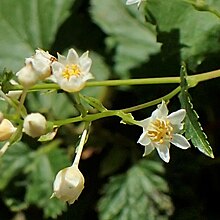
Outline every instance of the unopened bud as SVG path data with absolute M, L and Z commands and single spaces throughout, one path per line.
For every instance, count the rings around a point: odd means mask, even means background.
M 16 129 L 11 122 L 7 119 L 1 119 L 0 126 L 0 141 L 4 141 L 9 139 L 13 134 L 16 130 Z
M 61 200 L 70 203 L 68 204 L 73 204 L 78 198 L 82 191 L 84 187 L 84 177 L 83 175 L 78 168 L 78 166 L 74 165 L 73 166 L 65 168 L 58 172 L 53 185 L 53 189 L 54 191 L 51 197 L 56 197 Z
M 44 116 L 39 113 L 31 113 L 25 117 L 23 127 L 23 131 L 28 135 L 34 138 L 36 137 L 40 137 L 42 135 L 46 134 L 47 122 Z
M 23 87 L 28 88 L 32 86 L 37 83 L 38 79 L 38 76 L 34 70 L 32 65 L 33 64 L 29 63 L 27 64 L 18 72 L 16 74 L 18 78 L 19 83 L 23 86 Z

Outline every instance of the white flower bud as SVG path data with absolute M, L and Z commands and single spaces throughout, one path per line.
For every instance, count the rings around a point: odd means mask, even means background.
M 28 135 L 34 138 L 46 134 L 47 121 L 46 120 L 44 116 L 39 113 L 31 113 L 25 117 L 23 127 L 23 131 Z
M 29 63 L 27 64 L 18 72 L 16 74 L 18 78 L 19 83 L 23 86 L 23 87 L 28 88 L 32 86 L 37 83 L 38 79 L 38 76 L 34 70 L 32 65 L 33 64 Z
M 8 119 L 4 119 L 1 117 L 3 117 L 1 114 L 0 130 L 0 141 L 4 141 L 9 139 L 13 134 L 16 130 L 16 129 L 13 125 Z
M 25 59 L 25 65 L 16 75 L 18 76 L 18 80 L 21 85 L 26 88 L 28 88 L 32 86 L 37 83 L 38 80 L 43 80 L 51 75 L 51 64 L 56 58 L 43 50 L 39 49 L 38 49 L 33 56 L 30 57 Z
M 78 168 L 78 166 L 74 165 L 73 166 L 65 168 L 58 172 L 53 185 L 53 189 L 54 191 L 51 197 L 56 197 L 61 200 L 70 203 L 68 204 L 73 204 L 78 198 L 82 191 L 84 187 L 84 177 L 83 175 Z

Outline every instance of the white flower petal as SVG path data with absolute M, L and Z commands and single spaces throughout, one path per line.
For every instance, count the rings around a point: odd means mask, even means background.
M 64 65 L 66 65 L 67 64 L 66 57 L 58 53 L 57 54 L 58 58 L 58 62 Z
M 72 47 L 68 52 L 67 58 L 66 59 L 68 64 L 78 64 L 79 60 L 79 58 L 77 53 Z
M 151 120 L 151 118 L 149 118 L 139 121 L 138 122 L 139 125 L 144 128 L 147 128 Z
M 145 146 L 145 150 L 143 156 L 145 156 L 151 153 L 155 148 L 153 144 L 150 144 Z
M 137 143 L 139 143 L 144 146 L 149 145 L 151 141 L 146 132 L 143 132 L 140 137 Z
M 153 112 L 151 116 L 152 118 L 152 120 L 154 120 L 158 118 L 163 118 L 167 117 L 168 114 L 168 110 L 166 105 L 164 101 L 162 101 L 162 103 L 158 105 L 157 109 L 154 111 Z
M 159 112 L 159 116 L 157 117 L 166 117 L 168 115 L 168 111 L 166 103 L 163 101 L 162 102 L 158 107 Z
M 92 60 L 89 58 L 85 59 L 79 61 L 80 63 L 81 68 L 82 72 L 87 72 L 85 73 L 89 72 L 90 69 L 92 64 Z
M 158 153 L 161 159 L 165 161 L 167 163 L 169 162 L 170 158 L 169 147 L 169 143 L 164 143 L 166 144 L 158 144 L 156 147 Z
M 171 140 L 171 143 L 178 147 L 182 149 L 186 149 L 190 147 L 190 145 L 186 138 L 180 134 L 173 134 L 173 136 Z
M 138 3 L 142 0 L 127 0 L 126 3 L 126 5 L 130 5 L 133 4 Z
M 179 110 L 174 112 L 170 114 L 170 115 L 166 118 L 170 120 L 171 124 L 175 125 L 180 124 L 181 124 L 181 123 L 185 117 L 186 113 L 186 110 L 185 109 L 181 109 Z

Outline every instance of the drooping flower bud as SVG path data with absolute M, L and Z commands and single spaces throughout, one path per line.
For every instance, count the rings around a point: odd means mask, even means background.
M 23 127 L 23 131 L 28 135 L 34 138 L 36 137 L 40 137 L 42 135 L 46 134 L 47 122 L 44 116 L 39 113 L 31 113 L 25 117 Z
M 2 113 L 1 112 L 0 123 L 0 141 L 4 141 L 9 139 L 13 134 L 16 130 L 16 129 L 11 122 L 7 119 L 3 119 Z
M 53 186 L 53 191 L 54 191 L 51 197 L 56 197 L 61 200 L 70 203 L 68 204 L 73 204 L 78 198 L 82 191 L 84 187 L 84 178 L 83 174 L 79 170 L 77 165 L 73 165 L 73 166 L 65 168 L 59 171 L 57 175 L 56 176 Z

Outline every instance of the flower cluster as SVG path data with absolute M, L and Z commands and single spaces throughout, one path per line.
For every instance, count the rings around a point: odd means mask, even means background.
M 84 53 L 80 58 L 77 53 L 73 48 L 68 51 L 67 57 L 63 56 L 58 53 L 58 58 L 57 58 L 42 50 L 38 49 L 35 54 L 31 57 L 25 59 L 25 66 L 21 70 L 17 72 L 18 81 L 23 87 L 27 89 L 36 84 L 39 80 L 50 79 L 59 85 L 62 90 L 69 92 L 76 92 L 81 90 L 85 85 L 86 81 L 93 78 L 92 74 L 90 73 L 90 69 L 92 64 L 92 60 L 88 56 L 88 51 Z

